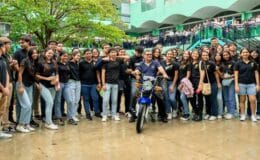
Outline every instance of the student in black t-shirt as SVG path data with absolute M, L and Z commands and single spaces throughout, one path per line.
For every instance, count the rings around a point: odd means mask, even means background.
M 254 60 L 258 67 L 258 74 L 260 70 L 260 60 L 259 51 L 257 50 L 252 50 L 251 52 L 251 56 L 253 60 Z M 257 120 L 260 120 L 260 92 L 257 92 L 256 99 L 257 97 L 257 107 L 256 116 Z M 251 112 L 250 107 L 249 107 L 248 108 L 248 115 L 251 115 Z M 249 106 L 250 106 L 250 102 L 248 100 L 248 106 Z
M 92 120 L 92 118 L 90 112 L 90 105 L 89 100 L 91 99 L 93 103 L 93 107 L 95 114 L 96 117 L 101 117 L 100 111 L 99 108 L 99 99 L 97 91 L 98 90 L 96 89 L 101 87 L 100 71 L 99 73 L 95 65 L 95 63 L 92 58 L 92 54 L 91 50 L 87 49 L 83 51 L 84 57 L 85 59 L 80 62 L 79 65 L 79 71 L 81 83 L 81 95 L 83 96 L 85 112 L 86 112 L 86 117 L 87 119 Z
M 69 61 L 70 75 L 69 81 L 68 82 L 68 86 L 65 90 L 69 90 L 65 92 L 69 93 L 69 100 L 67 105 L 68 105 L 67 117 L 69 121 L 69 123 L 73 125 L 77 125 L 77 122 L 79 122 L 79 119 L 76 117 L 80 99 L 81 85 L 79 72 L 79 68 L 80 54 L 79 50 L 74 50 L 72 53 L 72 60 Z
M 192 50 L 191 57 L 192 61 L 191 62 L 191 75 L 190 79 L 194 89 L 194 94 L 192 98 L 190 98 L 190 102 L 193 110 L 194 111 L 193 120 L 196 121 L 200 121 L 202 120 L 203 108 L 203 97 L 202 92 L 198 89 L 200 78 L 200 71 L 199 67 L 200 55 L 198 51 L 199 50 L 194 50 L 193 52 Z
M 122 62 L 120 67 L 119 84 L 118 101 L 117 113 L 118 111 L 119 113 L 121 108 L 120 106 L 122 99 L 123 101 L 122 94 L 124 94 L 124 96 L 125 114 L 129 115 L 130 114 L 129 111 L 130 98 L 131 90 L 131 78 L 127 71 L 129 62 L 129 60 L 124 60 L 123 64 Z M 126 54 L 126 50 L 124 48 L 120 48 L 118 54 L 118 56 L 125 56 Z
M 7 99 L 10 93 L 8 92 L 10 92 L 8 87 L 9 83 L 9 75 L 7 71 L 7 65 L 5 61 L 2 56 L 3 52 L 1 48 L 3 45 L 2 41 L 1 43 L 0 41 L 0 123 L 2 123 L 3 115 L 4 117 L 5 107 L 5 103 L 4 103 Z M 13 135 L 9 134 L 2 132 L 2 129 L 0 124 L 0 138 L 11 138 L 12 136 Z
M 227 108 L 227 114 L 225 115 L 225 119 L 231 119 L 235 116 L 236 108 L 235 90 L 234 77 L 234 67 L 235 63 L 232 59 L 231 55 L 230 55 L 229 51 L 224 51 L 223 54 L 223 58 L 222 63 L 220 67 L 222 82 L 223 85 L 222 86 L 223 94 L 224 106 L 228 107 Z M 225 83 L 225 81 L 228 82 L 229 80 L 229 83 Z
M 58 126 L 53 123 L 52 120 L 52 113 L 55 95 L 56 93 L 55 89 L 55 85 L 57 85 L 59 81 L 57 66 L 56 62 L 53 59 L 54 52 L 50 49 L 46 49 L 43 56 L 44 56 L 43 59 L 40 59 L 38 64 L 36 73 L 36 77 L 39 81 L 41 90 L 40 89 L 40 94 L 43 99 L 45 103 L 45 122 L 46 122 L 45 126 L 46 128 L 55 130 L 58 129 Z
M 69 98 L 70 100 L 69 93 L 68 85 L 68 81 L 70 77 L 70 70 L 68 62 L 68 54 L 64 51 L 60 51 L 59 58 L 59 60 L 57 64 L 58 66 L 59 81 L 60 85 L 60 89 L 56 91 L 55 99 L 54 102 L 54 106 L 55 116 L 58 120 L 60 125 L 64 125 L 64 122 L 62 118 L 62 104 L 61 100 L 63 96 L 64 99 L 67 103 L 68 105 Z
M 131 76 L 131 95 L 129 107 L 130 111 L 132 116 L 130 117 L 129 122 L 134 122 L 136 117 L 135 111 L 136 101 L 137 103 L 136 91 L 137 93 L 136 83 L 135 72 L 134 72 L 139 65 L 140 67 L 140 65 L 143 60 L 143 56 L 142 56 L 144 49 L 143 47 L 139 46 L 135 48 L 135 55 L 130 58 L 129 62 L 128 71 L 127 71 Z
M 208 119 L 212 121 L 216 120 L 217 119 L 218 111 L 218 106 L 216 97 L 217 97 L 218 90 L 221 86 L 218 73 L 217 74 L 216 66 L 213 62 L 209 60 L 209 53 L 205 51 L 202 51 L 202 62 L 200 63 L 201 67 L 200 76 L 200 80 L 199 89 L 202 90 L 202 82 L 206 83 L 210 83 L 211 87 L 211 94 L 209 95 L 205 95 L 206 103 L 206 115 L 204 118 L 204 119 Z M 207 75 L 208 73 L 208 77 Z
M 170 120 L 173 118 L 171 117 L 176 118 L 177 116 L 177 110 L 176 93 L 177 83 L 179 71 L 179 64 L 174 61 L 173 53 L 171 49 L 170 49 L 166 51 L 166 60 L 161 63 L 162 66 L 167 74 L 169 78 L 169 80 L 167 80 L 167 86 L 163 85 L 164 89 L 163 87 L 165 102 L 165 108 L 167 115 L 167 119 Z
M 223 102 L 222 91 L 222 87 L 220 88 L 218 88 L 217 100 L 218 106 L 218 114 L 217 118 L 220 119 L 224 118 L 223 117 Z M 222 60 L 222 53 L 217 52 L 216 54 L 215 52 L 214 58 L 213 56 L 214 60 L 215 63 L 217 72 L 219 77 L 221 77 L 222 74 L 222 71 L 221 73 L 220 68 Z M 221 82 L 221 78 L 220 79 L 220 84 Z
M 243 121 L 246 119 L 245 110 L 245 101 L 247 96 L 249 97 L 251 112 L 252 112 L 251 116 L 251 120 L 255 122 L 257 121 L 256 116 L 256 94 L 259 90 L 259 75 L 257 65 L 254 61 L 250 59 L 250 54 L 248 49 L 247 48 L 243 48 L 240 52 L 241 60 L 236 63 L 235 68 L 235 90 L 239 95 L 240 116 L 240 120 Z
M 107 121 L 108 111 L 108 106 L 110 98 L 111 98 L 112 102 L 111 106 L 112 110 L 112 118 L 117 121 L 121 120 L 120 119 L 118 114 L 117 113 L 118 86 L 118 82 L 120 71 L 120 64 L 124 62 L 122 60 L 117 58 L 117 50 L 113 48 L 112 48 L 108 50 L 109 57 L 109 61 L 103 64 L 102 69 L 102 88 L 104 92 L 103 95 L 103 115 L 102 120 L 103 122 Z
M 19 102 L 22 107 L 20 108 L 16 108 L 20 115 L 18 120 L 17 121 L 18 126 L 17 124 L 16 130 L 20 132 L 27 133 L 35 130 L 34 128 L 30 126 L 33 98 L 33 90 L 35 82 L 36 67 L 38 59 L 38 52 L 36 48 L 30 48 L 28 52 L 28 57 L 22 60 L 20 65 L 17 86 L 16 84 L 17 95 Z M 36 85 L 39 87 L 38 83 Z
M 183 52 L 182 58 L 180 62 L 179 73 L 179 82 L 180 82 L 185 78 L 190 79 L 191 71 L 190 59 L 190 55 L 189 51 L 184 51 L 184 54 Z M 181 118 L 180 119 L 185 121 L 189 120 L 190 115 L 189 106 L 188 98 L 187 97 L 184 93 L 185 92 L 180 92 L 180 99 L 182 103 L 183 107 L 183 114 Z

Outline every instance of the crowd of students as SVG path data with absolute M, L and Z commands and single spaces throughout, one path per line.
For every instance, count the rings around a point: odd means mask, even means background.
M 259 74 L 259 52 L 243 48 L 238 54 L 235 42 L 220 47 L 216 38 L 212 38 L 210 47 L 204 46 L 198 50 L 180 52 L 175 48 L 167 50 L 164 54 L 161 44 L 150 50 L 146 50 L 142 47 L 135 47 L 135 56 L 129 57 L 126 53 L 125 49 L 117 46 L 113 48 L 108 44 L 103 44 L 101 54 L 97 48 L 85 49 L 82 53 L 78 48 L 74 48 L 70 54 L 62 49 L 62 44 L 55 41 L 48 42 L 48 47 L 41 53 L 37 47 L 32 45 L 30 37 L 24 35 L 20 40 L 21 49 L 17 50 L 14 54 L 8 54 L 10 50 L 11 40 L 6 37 L 0 37 L 0 117 L 2 130 L 0 134 L 0 138 L 11 138 L 14 131 L 25 133 L 33 132 L 40 125 L 33 120 L 37 118 L 42 120 L 47 129 L 56 130 L 66 122 L 75 126 L 80 122 L 81 108 L 83 103 L 86 119 L 92 120 L 93 116 L 100 118 L 104 122 L 108 121 L 110 117 L 116 121 L 120 121 L 120 112 L 124 111 L 130 122 L 134 122 L 136 117 L 136 105 L 138 97 L 139 75 L 154 78 L 158 75 L 162 75 L 166 79 L 160 85 L 163 89 L 162 96 L 154 95 L 153 102 L 153 108 L 158 107 L 158 120 L 165 122 L 178 117 L 184 121 L 190 120 L 199 121 L 206 119 L 213 121 L 217 119 L 233 119 L 239 112 L 241 121 L 245 121 L 247 113 L 254 123 L 260 118 Z M 207 83 L 211 87 L 210 93 L 203 92 Z M 16 101 L 15 109 L 17 118 L 13 118 L 14 102 L 15 97 Z M 120 105 L 124 94 L 124 108 Z M 238 105 L 236 101 L 236 92 L 238 96 Z M 245 107 L 249 106 L 246 115 Z M 248 97 L 248 104 L 244 103 Z M 189 104 L 191 105 L 192 111 L 190 109 Z

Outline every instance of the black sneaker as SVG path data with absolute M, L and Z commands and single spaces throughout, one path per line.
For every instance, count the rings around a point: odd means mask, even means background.
M 39 126 L 38 122 L 37 124 L 33 119 L 30 123 L 30 125 L 34 128 L 38 128 Z
M 132 115 L 129 119 L 129 123 L 131 123 L 135 122 L 136 117 Z
M 92 118 L 90 114 L 86 114 L 86 119 L 90 120 L 91 122 Z
M 161 120 L 161 122 L 166 123 L 168 122 L 167 117 L 162 117 Z
M 95 117 L 102 118 L 102 117 L 101 113 L 95 113 Z
M 62 117 L 67 117 L 67 114 L 66 113 L 62 113 Z
M 11 133 L 15 132 L 15 128 L 14 128 L 10 126 L 2 128 L 2 131 L 6 133 Z
M 59 118 L 58 123 L 58 125 L 64 126 L 65 124 L 64 120 L 61 118 Z
M 72 119 L 69 119 L 68 123 L 72 125 L 77 125 L 77 122 Z

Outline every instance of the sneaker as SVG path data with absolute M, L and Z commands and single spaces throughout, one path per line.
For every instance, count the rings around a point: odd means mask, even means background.
M 91 122 L 92 120 L 91 114 L 86 114 L 86 119 L 90 120 Z
M 125 116 L 128 118 L 132 117 L 131 116 L 131 114 L 132 113 L 129 112 L 125 113 Z
M 245 121 L 246 119 L 246 115 L 245 114 L 241 114 L 240 117 L 240 121 Z
M 30 127 L 31 126 L 35 128 L 38 128 L 39 126 L 38 122 L 37 124 L 33 119 L 30 123 Z
M 69 119 L 68 122 L 69 124 L 73 125 L 77 125 L 78 123 L 73 119 Z
M 61 118 L 60 118 L 57 123 L 58 123 L 58 125 L 64 126 L 65 124 L 64 120 Z
M 10 126 L 9 127 L 5 127 L 1 130 L 4 131 L 6 133 L 11 133 L 15 132 L 15 128 L 14 128 Z
M 260 115 L 256 115 L 256 119 L 259 120 L 260 120 Z
M 119 115 L 115 115 L 114 117 L 113 115 L 113 119 L 116 121 L 120 121 L 120 119 Z
M 222 115 L 218 115 L 217 118 L 218 119 L 222 119 L 223 118 Z
M 225 119 L 228 120 L 232 119 L 233 117 L 233 115 L 229 113 L 225 115 Z
M 103 116 L 102 118 L 102 122 L 106 122 L 107 120 L 107 116 Z
M 58 126 L 52 123 L 53 124 L 47 124 L 46 122 L 45 126 L 47 129 L 56 130 L 58 129 Z
M 22 133 L 29 133 L 30 131 L 30 130 L 21 125 L 17 125 L 16 130 Z
M 169 122 L 168 121 L 167 117 L 162 117 L 161 120 L 161 122 L 165 123 Z
M 95 115 L 94 113 L 95 117 L 102 118 L 102 117 L 101 113 L 95 113 Z
M 172 118 L 177 118 L 177 112 L 178 111 L 174 110 L 172 112 Z
M 251 118 L 252 123 L 253 122 L 257 122 L 257 119 L 255 115 L 252 115 Z
M 168 120 L 172 120 L 172 116 L 173 118 L 172 113 L 168 113 L 167 116 L 167 118 Z
M 62 113 L 62 117 L 67 117 L 67 114 L 66 113 Z
M 217 119 L 217 117 L 215 116 L 210 116 L 208 120 L 211 121 L 213 121 Z
M 2 132 L 0 132 L 0 139 L 6 139 L 14 137 L 10 134 Z
M 189 120 L 189 115 L 183 115 L 180 119 L 180 120 L 187 121 Z
M 208 120 L 210 116 L 211 115 L 206 114 L 204 117 L 204 120 Z
M 79 122 L 79 119 L 75 116 L 71 118 L 75 121 L 78 122 Z
M 28 124 L 24 127 L 30 131 L 35 131 L 35 129 Z

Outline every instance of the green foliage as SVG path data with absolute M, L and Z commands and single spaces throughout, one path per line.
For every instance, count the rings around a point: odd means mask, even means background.
M 28 33 L 34 35 L 37 42 L 41 44 L 42 48 L 46 47 L 49 40 L 54 39 L 61 42 L 65 42 L 69 40 L 82 41 L 93 41 L 93 37 L 103 37 L 112 42 L 120 42 L 125 37 L 125 33 L 117 27 L 121 24 L 117 11 L 110 0 L 7 0 L 2 7 L 1 5 L 0 14 L 0 20 L 11 23 L 11 31 L 10 36 L 15 39 L 19 37 L 22 34 Z M 111 21 L 112 23 L 108 25 L 101 23 L 103 21 Z

